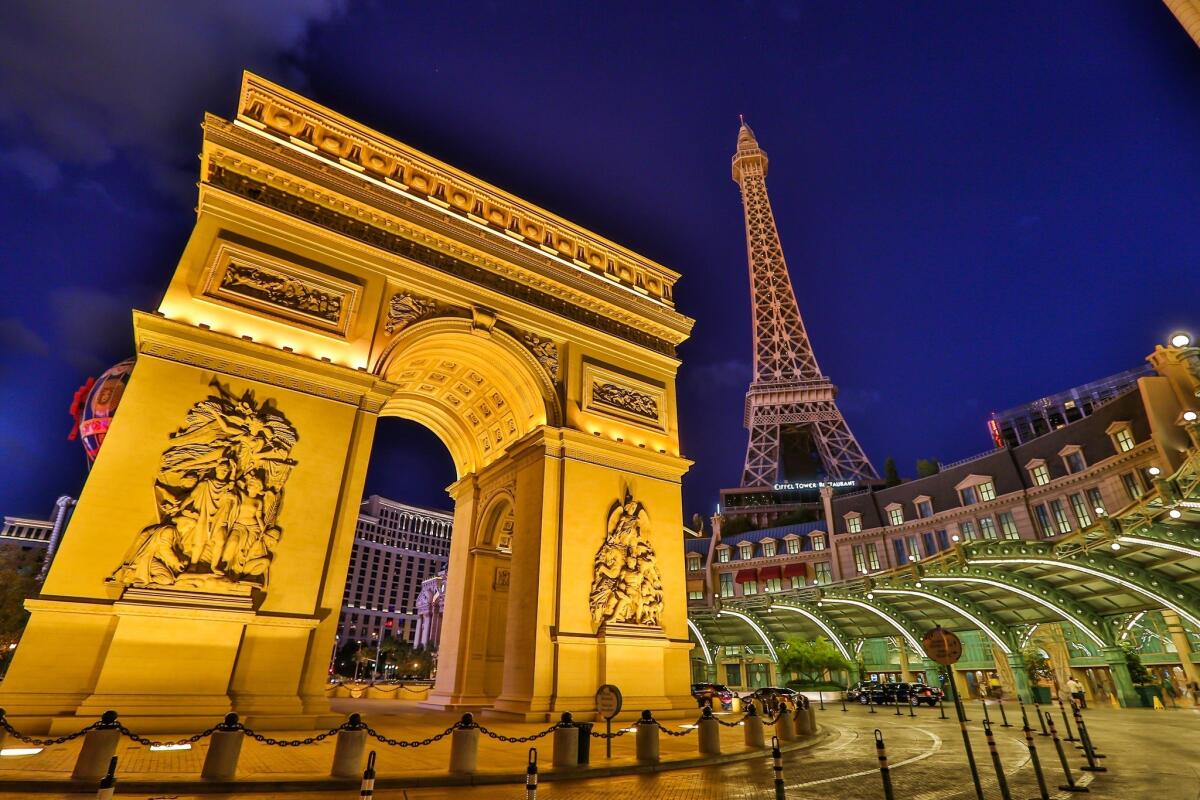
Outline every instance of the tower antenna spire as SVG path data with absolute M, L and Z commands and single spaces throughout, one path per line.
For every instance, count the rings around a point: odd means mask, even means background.
M 841 480 L 874 480 L 879 476 L 852 434 L 835 401 L 837 388 L 820 370 L 801 316 L 766 189 L 767 155 L 754 141 L 745 141 L 740 133 L 732 164 L 733 178 L 740 186 L 744 210 L 754 338 L 754 373 L 745 401 L 744 423 L 749 432 L 742 487 L 768 487 L 782 480 L 824 479 Z

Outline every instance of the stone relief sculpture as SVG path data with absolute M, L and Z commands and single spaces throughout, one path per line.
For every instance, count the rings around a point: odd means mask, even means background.
M 388 312 L 384 327 L 388 335 L 398 333 L 414 322 L 431 315 L 437 311 L 438 305 L 436 301 L 406 292 L 402 292 L 393 295 L 390 299 Z
M 652 420 L 659 420 L 658 402 L 652 397 L 644 393 L 608 382 L 597 382 L 592 385 L 592 397 L 594 401 L 604 403 Z
M 135 587 L 169 587 L 246 595 L 254 588 L 265 589 L 274 551 L 282 533 L 277 521 L 284 485 L 296 462 L 288 457 L 299 436 L 291 424 L 269 401 L 257 404 L 249 391 L 238 399 L 216 381 L 211 382 L 217 393 L 195 404 L 187 414 L 183 427 L 171 435 L 171 445 L 164 451 L 155 485 L 159 521 L 142 530 L 109 581 Z
M 590 597 L 592 620 L 597 629 L 611 623 L 658 626 L 662 612 L 663 594 L 661 576 L 653 549 L 643 531 L 643 526 L 649 524 L 644 506 L 633 498 L 628 489 L 624 500 L 617 503 L 609 516 L 606 539 L 595 556 L 593 581 Z
M 230 263 L 222 278 L 220 286 L 222 290 L 264 301 L 290 310 L 312 315 L 324 320 L 335 323 L 340 320 L 345 298 L 338 294 L 316 288 L 288 275 L 257 267 L 236 263 Z
M 554 341 L 542 338 L 535 334 L 526 332 L 523 337 L 525 343 L 535 357 L 547 371 L 553 381 L 557 382 L 559 373 L 559 357 L 557 345 Z

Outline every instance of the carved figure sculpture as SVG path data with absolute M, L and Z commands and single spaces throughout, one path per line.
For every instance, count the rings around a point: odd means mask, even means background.
M 154 488 L 160 521 L 140 532 L 124 561 L 109 580 L 127 586 L 169 586 L 239 593 L 266 586 L 269 566 L 282 531 L 276 524 L 284 485 L 295 462 L 288 457 L 299 436 L 286 418 L 268 401 L 258 405 L 249 391 L 238 399 L 214 379 L 216 394 L 192 406 L 183 425 L 171 438 L 172 443 L 164 452 Z
M 658 626 L 662 610 L 662 583 L 653 548 L 643 533 L 642 526 L 649 522 L 644 508 L 627 490 L 624 502 L 618 502 L 609 516 L 606 539 L 595 556 L 590 602 L 593 624 L 598 628 L 608 623 L 619 623 Z

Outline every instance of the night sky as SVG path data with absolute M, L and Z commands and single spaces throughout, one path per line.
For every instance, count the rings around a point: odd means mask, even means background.
M 684 452 L 698 463 L 685 479 L 685 516 L 713 509 L 718 488 L 739 480 L 745 445 L 740 415 L 752 358 L 741 204 L 729 170 L 741 112 L 772 159 L 768 182 L 791 272 L 820 365 L 840 387 L 840 407 L 877 468 L 891 454 L 909 476 L 918 457 L 954 460 L 985 450 L 987 413 L 1132 367 L 1174 328 L 1200 328 L 1200 52 L 1162 3 L 1151 0 L 1027 0 L 1003 3 L 747 2 L 701 13 L 708 3 L 338 3 L 325 0 L 202 3 L 9 2 L 0 7 L 0 253 L 4 292 L 0 311 L 0 514 L 46 517 L 59 493 L 77 494 L 86 475 L 81 447 L 67 440 L 70 397 L 80 382 L 132 353 L 130 310 L 155 308 L 192 225 L 202 112 L 233 116 L 241 71 L 251 69 L 679 270 L 678 307 L 699 321 L 681 353 L 680 406 Z M 414 424 L 389 419 L 383 426 L 367 489 L 419 504 L 445 506 L 452 462 L 437 440 Z

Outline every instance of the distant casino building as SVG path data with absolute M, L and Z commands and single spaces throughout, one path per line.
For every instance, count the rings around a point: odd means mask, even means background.
M 338 644 L 353 640 L 367 642 L 376 640 L 385 633 L 404 641 L 412 642 L 417 632 L 417 603 L 423 583 L 446 570 L 453 519 L 450 513 L 403 504 L 372 494 L 363 502 L 357 525 L 339 624 Z
M 1004 411 L 993 413 L 988 424 L 989 432 L 997 447 L 1014 447 L 1090 415 L 1099 406 L 1135 388 L 1138 378 L 1154 374 L 1153 370 L 1147 365 L 1098 380 Z

